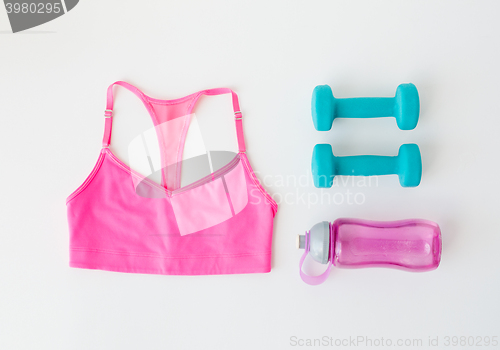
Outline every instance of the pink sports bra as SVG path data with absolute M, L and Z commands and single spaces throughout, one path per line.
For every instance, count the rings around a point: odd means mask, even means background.
M 70 267 L 137 273 L 188 275 L 258 273 L 270 272 L 271 266 L 271 248 L 273 221 L 277 208 L 276 203 L 262 187 L 256 178 L 246 155 L 242 126 L 242 118 L 236 94 L 228 88 L 208 89 L 176 100 L 162 100 L 151 98 L 132 85 L 119 81 L 108 87 L 103 146 L 94 169 L 80 187 L 67 198 L 67 208 L 70 236 Z M 185 141 L 195 104 L 201 95 L 216 95 L 231 93 L 235 117 L 238 151 L 228 163 L 204 177 L 181 188 L 181 166 Z M 161 182 L 157 183 L 129 167 L 114 155 L 109 148 L 111 137 L 113 114 L 113 85 L 119 85 L 129 90 L 139 97 L 151 116 L 159 147 L 161 162 Z

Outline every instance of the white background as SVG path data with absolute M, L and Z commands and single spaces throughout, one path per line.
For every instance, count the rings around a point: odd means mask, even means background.
M 0 7 L 0 145 L 1 187 L 0 198 L 0 349 L 293 349 L 291 338 L 309 339 L 327 336 L 336 339 L 365 336 L 375 339 L 423 339 L 424 349 L 429 337 L 438 337 L 442 348 L 446 336 L 500 336 L 499 170 L 500 88 L 499 1 L 106 1 L 82 0 L 72 11 L 58 19 L 25 32 L 12 35 L 5 10 Z M 65 198 L 83 182 L 98 158 L 103 129 L 106 87 L 116 80 L 127 80 L 155 98 L 178 98 L 205 88 L 230 87 L 240 95 L 249 160 L 277 201 L 288 192 L 300 195 L 290 203 L 281 203 L 274 224 L 272 271 L 268 274 L 193 277 L 129 274 L 69 268 Z M 442 265 L 434 272 L 412 273 L 388 269 L 334 270 L 326 283 L 315 288 L 304 284 L 297 275 L 300 252 L 295 249 L 295 238 L 318 221 L 349 217 L 379 220 L 423 218 L 438 222 L 443 232 Z M 314 204 L 306 198 L 321 193 L 310 184 L 282 184 L 279 177 L 308 175 L 313 145 L 330 142 L 337 155 L 370 154 L 395 155 L 400 144 L 414 142 L 420 146 L 423 160 L 423 178 L 419 188 L 401 188 L 396 176 L 381 177 L 378 186 L 363 189 L 352 183 L 327 190 L 329 194 L 363 193 L 364 204 Z M 337 97 L 370 96 L 393 96 L 398 83 L 413 82 L 421 93 L 421 119 L 415 131 L 399 131 L 393 118 L 370 120 L 336 120 L 331 132 L 315 132 L 310 115 L 310 96 L 315 85 L 329 83 Z M 126 141 L 151 126 L 139 100 L 119 89 L 112 148 L 123 157 Z M 232 120 L 226 126 L 214 125 L 213 132 L 232 131 Z

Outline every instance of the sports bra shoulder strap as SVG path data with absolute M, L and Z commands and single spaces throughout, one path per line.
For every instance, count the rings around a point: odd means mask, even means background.
M 218 95 L 222 94 L 231 93 L 232 97 L 232 101 L 234 113 L 235 123 L 239 153 L 245 153 L 246 149 L 243 131 L 242 118 L 242 113 L 240 110 L 239 102 L 237 94 L 232 90 L 228 88 L 217 88 L 211 89 L 201 91 L 200 95 L 204 94 L 207 95 Z
M 111 139 L 112 128 L 113 110 L 114 97 L 113 90 L 114 85 L 119 85 L 129 90 L 141 99 L 150 114 L 154 114 L 153 109 L 143 92 L 134 86 L 128 83 L 121 81 L 117 81 L 109 86 L 107 90 L 107 100 L 105 114 L 105 129 L 102 144 L 103 147 L 109 147 Z M 204 94 L 207 95 L 217 95 L 231 93 L 234 113 L 235 118 L 235 122 L 239 153 L 245 153 L 246 150 L 243 132 L 242 119 L 242 114 L 240 110 L 238 98 L 237 94 L 229 88 L 218 88 L 214 89 L 210 89 L 201 91 L 195 95 L 199 96 Z
M 130 91 L 140 98 L 150 113 L 152 108 L 147 101 L 145 96 L 139 89 L 132 85 L 128 83 L 121 81 L 117 81 L 110 85 L 107 90 L 107 96 L 106 109 L 104 114 L 105 118 L 105 129 L 102 144 L 103 147 L 109 147 L 111 139 L 112 128 L 113 110 L 114 98 L 113 89 L 114 85 L 118 85 L 123 87 Z

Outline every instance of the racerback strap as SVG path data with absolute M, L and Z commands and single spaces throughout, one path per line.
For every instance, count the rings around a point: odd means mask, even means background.
M 114 85 L 118 85 L 127 89 L 136 95 L 144 104 L 151 116 L 155 115 L 154 109 L 150 103 L 151 98 L 147 96 L 134 86 L 128 83 L 121 81 L 117 81 L 109 86 L 107 90 L 107 98 L 106 109 L 104 114 L 105 118 L 105 126 L 102 147 L 106 148 L 109 147 L 111 141 L 113 114 L 113 106 L 114 100 L 113 89 Z M 218 88 L 214 89 L 210 89 L 201 91 L 192 95 L 193 101 L 191 108 L 187 114 L 191 113 L 195 103 L 201 95 L 217 95 L 231 93 L 234 113 L 238 147 L 239 153 L 245 153 L 246 151 L 245 143 L 244 139 L 242 121 L 242 114 L 240 110 L 238 98 L 237 94 L 229 88 Z

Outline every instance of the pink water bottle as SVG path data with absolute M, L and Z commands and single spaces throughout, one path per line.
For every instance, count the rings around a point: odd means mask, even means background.
M 315 225 L 303 235 L 298 235 L 298 248 L 305 249 L 299 265 L 301 278 L 308 284 L 315 285 L 323 283 L 328 276 L 332 265 L 339 267 L 350 268 L 375 267 L 388 267 L 414 271 L 427 271 L 436 269 L 440 263 L 441 251 L 441 235 L 439 226 L 435 223 L 427 220 L 416 219 L 388 222 L 383 222 L 353 219 L 338 219 L 332 223 L 324 221 Z M 319 276 L 311 276 L 304 273 L 301 268 L 308 253 L 315 260 L 323 264 L 328 264 L 327 270 Z

